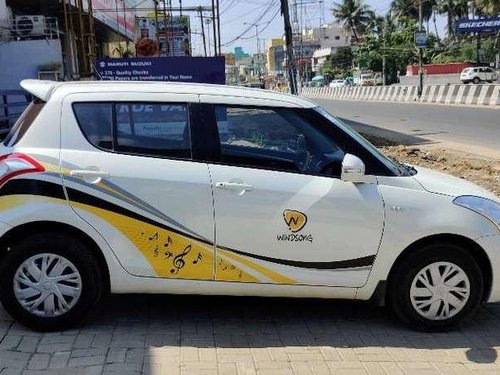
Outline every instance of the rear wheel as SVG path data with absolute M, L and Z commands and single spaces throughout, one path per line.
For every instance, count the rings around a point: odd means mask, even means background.
M 397 316 L 404 322 L 417 329 L 429 331 L 436 331 L 447 330 L 455 327 L 472 316 L 480 305 L 484 288 L 482 274 L 476 260 L 464 249 L 453 244 L 432 244 L 418 249 L 398 263 L 389 281 L 388 300 L 388 305 Z
M 44 233 L 31 236 L 17 242 L 11 247 L 3 261 L 0 271 L 0 300 L 7 311 L 19 322 L 34 329 L 44 331 L 65 329 L 79 321 L 97 301 L 100 297 L 102 286 L 100 269 L 96 260 L 89 249 L 81 243 L 68 236 L 55 233 Z
M 480 78 L 476 77 L 473 79 L 473 83 L 475 84 L 479 84 L 481 82 Z

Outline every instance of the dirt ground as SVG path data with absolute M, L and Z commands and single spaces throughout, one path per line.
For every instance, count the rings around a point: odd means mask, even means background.
M 367 135 L 364 136 L 380 149 L 384 154 L 403 163 L 415 165 L 437 170 L 475 183 L 500 196 L 500 160 L 482 158 L 474 155 L 459 153 L 436 146 L 425 146 L 423 147 L 398 145 L 394 142 Z

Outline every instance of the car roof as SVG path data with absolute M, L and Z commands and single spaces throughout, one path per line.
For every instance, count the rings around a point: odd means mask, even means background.
M 29 93 L 42 100 L 47 102 L 57 92 L 63 89 L 67 94 L 76 93 L 85 93 L 109 91 L 113 91 L 143 93 L 168 93 L 191 94 L 215 96 L 225 96 L 243 98 L 262 99 L 277 102 L 286 103 L 288 107 L 307 108 L 312 108 L 318 106 L 314 102 L 294 95 L 286 94 L 267 90 L 236 86 L 192 83 L 154 82 L 134 81 L 136 82 L 124 81 L 81 81 L 61 82 L 30 79 L 21 81 L 20 86 Z

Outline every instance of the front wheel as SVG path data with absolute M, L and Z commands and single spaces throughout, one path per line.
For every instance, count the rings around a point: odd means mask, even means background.
M 83 244 L 68 236 L 56 233 L 44 233 L 30 236 L 13 244 L 2 262 L 2 266 L 0 270 L 0 299 L 3 305 L 10 315 L 23 324 L 36 330 L 45 331 L 59 330 L 67 328 L 79 321 L 97 301 L 101 293 L 101 274 L 97 261 L 89 249 Z
M 482 81 L 477 77 L 475 77 L 472 82 L 475 84 L 478 84 Z
M 464 248 L 451 244 L 432 244 L 416 250 L 397 265 L 389 280 L 388 305 L 392 310 L 402 321 L 419 330 L 432 331 L 441 331 L 450 329 L 455 327 L 472 316 L 481 304 L 484 285 L 481 271 L 475 259 Z

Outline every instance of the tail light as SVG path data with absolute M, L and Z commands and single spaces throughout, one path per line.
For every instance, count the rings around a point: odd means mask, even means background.
M 18 175 L 31 173 L 44 172 L 45 168 L 37 161 L 31 157 L 25 154 L 19 153 L 13 153 L 1 156 L 0 157 L 0 186 L 2 186 L 10 179 Z

